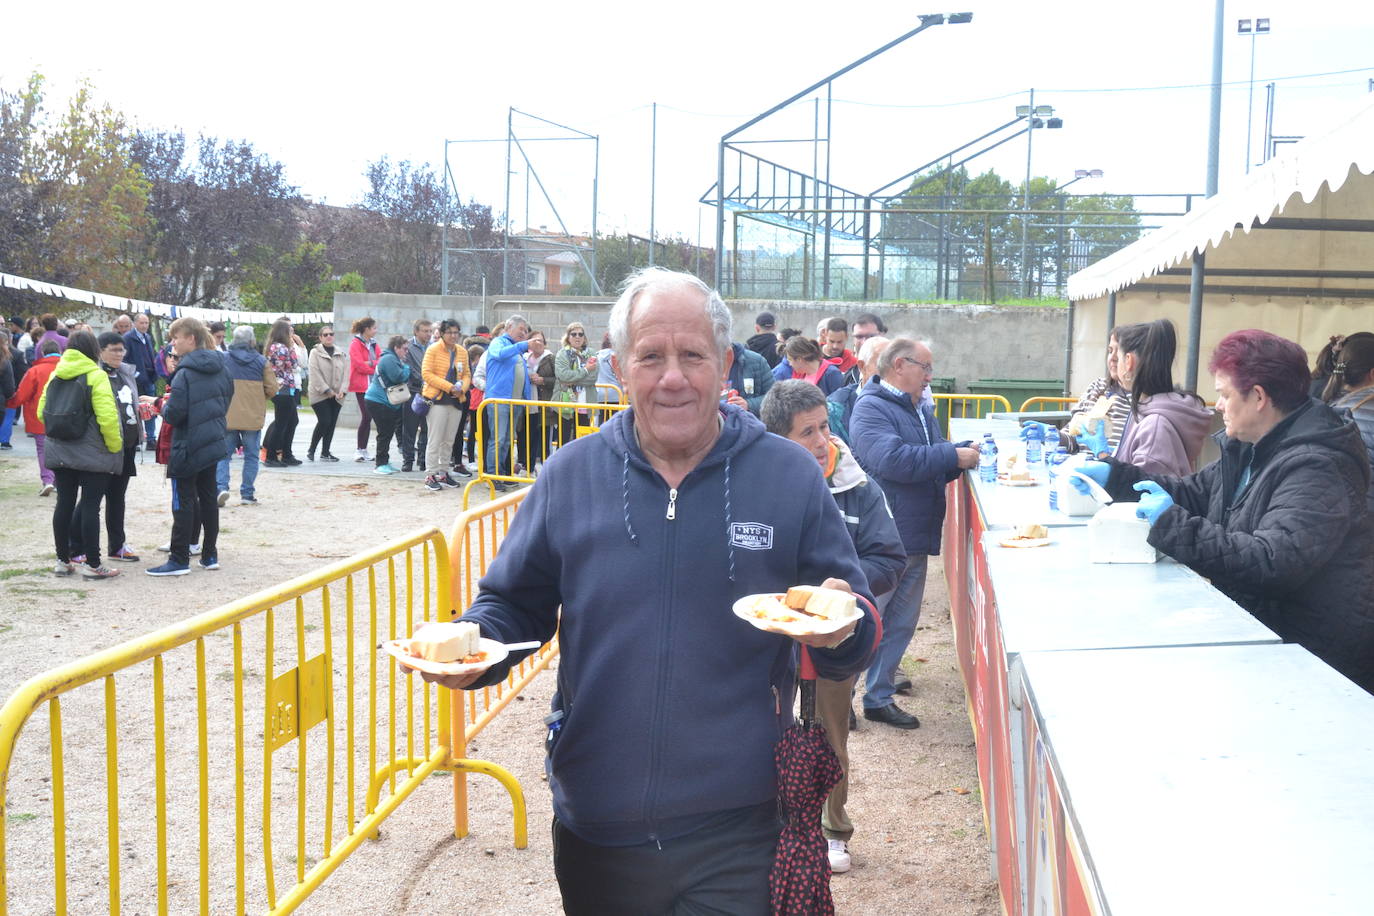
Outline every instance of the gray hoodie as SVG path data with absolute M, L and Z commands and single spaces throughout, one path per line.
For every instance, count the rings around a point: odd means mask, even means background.
M 1129 416 L 1114 456 L 1117 460 L 1140 467 L 1148 474 L 1163 474 L 1182 476 L 1192 473 L 1211 425 L 1212 411 L 1193 396 L 1173 392 L 1143 398 L 1135 413 Z

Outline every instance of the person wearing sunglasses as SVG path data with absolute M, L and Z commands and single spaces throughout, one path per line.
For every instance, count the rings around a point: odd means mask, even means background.
M 876 372 L 855 400 L 849 428 L 854 454 L 865 471 L 876 480 L 888 498 L 906 554 L 906 565 L 893 591 L 878 598 L 878 610 L 882 616 L 883 632 L 878 652 L 868 671 L 863 705 L 865 718 L 903 729 L 919 728 L 919 718 L 895 705 L 898 665 L 917 628 L 929 557 L 939 554 L 945 506 L 945 485 L 966 469 L 977 466 L 979 452 L 965 443 L 952 444 L 943 437 L 932 406 L 923 403 L 922 395 L 933 373 L 933 358 L 929 347 L 909 337 L 895 337 L 876 359 Z
M 594 387 L 598 376 L 598 357 L 588 346 L 588 334 L 581 322 L 573 322 L 567 326 L 561 347 L 554 361 L 555 386 L 551 397 L 552 401 L 585 404 L 596 400 Z M 549 430 L 555 448 L 575 439 L 576 416 L 578 408 L 560 406 L 558 428 Z
M 343 401 L 347 396 L 347 385 L 349 378 L 349 357 L 346 350 L 335 345 L 335 329 L 326 324 L 319 330 L 317 346 L 309 354 L 308 391 L 310 405 L 316 416 L 316 421 L 307 455 L 308 460 L 315 461 L 316 449 L 320 448 L 320 460 L 334 462 L 339 460 L 331 451 L 333 436 Z

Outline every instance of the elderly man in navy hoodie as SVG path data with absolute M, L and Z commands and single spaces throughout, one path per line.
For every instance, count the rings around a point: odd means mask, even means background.
M 919 620 L 929 557 L 939 553 L 945 506 L 945 485 L 963 470 L 977 466 L 978 451 L 965 445 L 956 446 L 943 438 L 932 407 L 921 400 L 933 371 L 933 357 L 928 347 L 909 338 L 900 337 L 893 339 L 877 358 L 877 374 L 862 388 L 854 405 L 849 428 L 854 455 L 887 495 L 907 554 L 905 568 L 894 590 L 880 599 L 883 628 L 880 649 L 868 672 L 863 703 L 865 718 L 905 729 L 919 728 L 919 718 L 897 706 L 894 700 L 896 671 Z
M 632 407 L 556 453 L 530 491 L 464 619 L 478 623 L 483 636 L 507 642 L 560 638 L 561 653 L 548 764 L 554 811 L 555 869 L 567 914 L 714 912 L 765 914 L 769 908 L 768 877 L 779 831 L 774 746 L 791 721 L 797 646 L 788 638 L 756 629 L 732 614 L 735 599 L 807 582 L 869 593 L 852 542 L 815 459 L 794 444 L 769 434 L 749 412 L 719 402 L 731 361 L 730 314 L 717 295 L 692 275 L 653 267 L 632 277 L 609 317 L 618 375 Z M 856 626 L 825 637 L 804 637 L 821 676 L 841 680 L 866 665 L 875 647 L 877 624 L 865 616 Z M 501 680 L 518 653 L 481 675 L 432 679 L 451 687 L 479 687 Z

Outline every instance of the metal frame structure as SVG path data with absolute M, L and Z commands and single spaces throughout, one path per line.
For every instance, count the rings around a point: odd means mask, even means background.
M 591 190 L 591 234 L 594 241 L 598 236 L 597 222 L 599 179 L 599 136 L 512 107 L 508 108 L 506 136 L 499 138 L 446 139 L 444 149 L 444 173 L 446 186 L 455 199 L 461 199 L 450 156 L 450 146 L 456 144 L 505 143 L 504 210 L 502 216 L 502 249 L 457 248 L 449 246 L 447 225 L 442 226 L 441 295 L 449 295 L 449 254 L 502 253 L 502 288 L 496 293 L 504 295 L 515 293 L 510 287 L 510 261 L 512 252 L 518 252 L 522 258 L 530 253 L 572 251 L 589 278 L 594 294 L 601 296 L 602 292 L 596 273 L 596 254 L 594 244 L 589 251 L 590 261 L 583 254 L 589 250 L 573 244 L 556 242 L 546 237 L 511 234 L 512 165 L 514 152 L 523 164 L 526 178 L 525 200 L 527 224 L 531 177 L 558 224 L 565 239 L 573 236 L 551 193 L 540 176 L 526 148 L 526 144 L 541 142 L 590 142 L 594 145 Z M 560 136 L 524 136 L 517 130 L 516 116 L 564 133 Z M 483 297 L 487 294 L 483 274 Z

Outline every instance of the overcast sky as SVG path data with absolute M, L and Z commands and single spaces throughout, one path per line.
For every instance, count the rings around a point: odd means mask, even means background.
M 81 77 L 139 125 L 249 140 L 285 165 L 289 180 L 314 200 L 343 205 L 361 199 L 365 164 L 382 156 L 442 166 L 447 140 L 504 139 L 510 106 L 600 137 L 599 229 L 648 233 L 650 218 L 651 102 L 658 108 L 657 231 L 711 241 L 710 211 L 696 203 L 715 179 L 715 144 L 721 134 L 919 24 L 918 13 L 973 10 L 973 23 L 932 28 L 834 83 L 832 180 L 859 191 L 875 187 L 1010 119 L 1031 88 L 1065 120 L 1063 130 L 1034 132 L 1033 172 L 1064 182 L 1078 169 L 1103 169 L 1104 179 L 1079 182 L 1074 190 L 1127 193 L 1203 191 L 1213 4 L 1202 0 L 1016 2 L 972 0 L 947 8 L 900 3 L 586 2 L 324 4 L 247 2 L 214 5 L 161 2 L 81 3 L 12 3 L 6 11 L 6 51 L 0 58 L 0 87 L 16 90 L 34 68 L 49 77 L 49 104 L 58 109 Z M 1276 134 L 1316 134 L 1365 101 L 1374 71 L 1374 5 L 1346 0 L 1234 0 L 1226 5 L 1221 188 L 1243 171 L 1251 40 L 1235 35 L 1237 18 L 1269 16 L 1273 32 L 1255 40 L 1254 149 L 1259 156 L 1265 82 L 1277 81 Z M 516 124 L 534 168 L 571 231 L 591 229 L 592 143 L 532 141 L 556 133 L 526 119 Z M 460 193 L 503 210 L 505 143 L 447 145 Z M 751 130 L 751 138 L 812 138 L 815 108 L 807 101 Z M 970 164 L 1018 180 L 1027 168 L 1024 141 L 1017 141 Z M 516 226 L 525 225 L 527 168 L 516 157 L 511 213 Z M 758 147 L 763 155 L 810 167 L 811 143 Z M 556 227 L 532 181 L 528 223 Z

